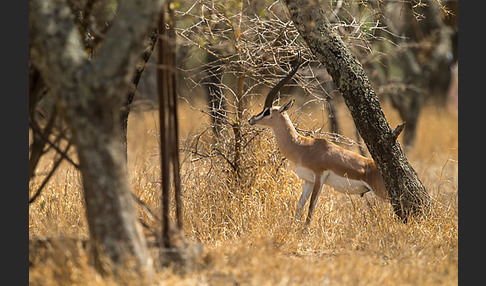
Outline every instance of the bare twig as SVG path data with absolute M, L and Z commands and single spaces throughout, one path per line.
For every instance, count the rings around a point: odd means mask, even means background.
M 48 139 L 45 134 L 41 131 L 35 126 L 29 123 L 29 125 L 35 133 L 36 133 L 48 144 L 59 154 L 60 154 L 62 158 L 67 160 L 70 163 L 77 169 L 79 170 L 79 165 L 76 163 L 71 159 L 69 157 L 65 151 L 60 150 L 58 146 L 57 146 Z M 69 147 L 71 143 L 69 140 Z
M 71 142 L 69 142 L 65 150 L 66 151 L 60 151 L 61 156 L 60 157 L 54 164 L 51 170 L 47 176 L 44 179 L 39 187 L 36 191 L 34 195 L 29 199 L 29 204 L 33 203 L 38 197 L 45 186 L 55 172 L 62 161 L 67 158 L 67 155 L 65 155 L 71 146 Z

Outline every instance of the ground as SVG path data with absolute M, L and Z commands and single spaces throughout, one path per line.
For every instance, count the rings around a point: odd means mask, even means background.
M 180 106 L 181 148 L 187 151 L 181 153 L 184 212 L 184 235 L 192 244 L 201 246 L 201 252 L 187 269 L 171 267 L 158 270 L 155 275 L 156 285 L 454 285 L 458 282 L 458 130 L 457 113 L 427 105 L 420 117 L 416 144 L 406 155 L 433 199 L 433 205 L 428 213 L 405 224 L 396 219 L 389 204 L 368 193 L 364 197 L 343 195 L 325 187 L 319 200 L 309 232 L 304 231 L 301 224 L 293 222 L 294 213 L 302 188 L 302 182 L 292 170 L 293 166 L 278 153 L 272 133 L 266 130 L 258 133 L 245 124 L 243 131 L 258 135 L 246 148 L 250 148 L 242 160 L 242 179 L 235 181 L 227 164 L 217 156 L 205 157 L 189 152 L 194 146 L 195 138 L 199 138 L 202 148 L 214 148 L 214 142 L 204 144 L 201 134 L 208 121 L 204 114 L 184 103 Z M 89 256 L 77 240 L 88 238 L 88 231 L 83 208 L 81 177 L 74 167 L 64 162 L 35 203 L 29 205 L 29 239 L 49 238 L 55 240 L 47 246 L 31 243 L 29 250 L 29 279 L 31 285 L 65 284 L 118 285 L 110 278 L 99 276 L 90 265 Z M 156 210 L 160 205 L 160 175 L 157 130 L 157 114 L 153 111 L 131 113 L 129 121 L 128 164 L 132 189 L 148 206 Z M 315 130 L 321 126 L 328 130 L 329 121 L 326 112 L 315 106 L 304 109 L 290 110 L 291 117 L 300 129 Z M 338 113 L 344 135 L 355 140 L 354 127 L 345 106 L 341 104 Z M 52 160 L 42 160 L 37 172 L 37 176 L 30 184 L 31 196 L 51 166 Z M 391 127 L 401 123 L 393 109 L 384 103 L 383 108 Z M 157 223 L 139 207 L 138 211 L 142 220 L 155 229 Z

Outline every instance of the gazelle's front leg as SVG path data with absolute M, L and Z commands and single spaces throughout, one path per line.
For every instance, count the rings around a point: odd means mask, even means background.
M 309 228 L 311 219 L 314 211 L 317 204 L 317 202 L 320 192 L 325 181 L 329 175 L 329 172 L 325 172 L 324 174 L 319 173 L 315 173 L 315 178 L 313 186 L 311 199 L 310 202 L 309 209 L 307 217 L 305 224 L 305 228 L 307 229 Z M 321 182 L 321 175 L 324 176 Z
M 294 221 L 297 222 L 299 221 L 302 213 L 302 210 L 310 196 L 313 185 L 313 183 L 309 181 L 305 180 L 304 181 L 303 191 L 302 193 L 297 206 L 295 217 Z

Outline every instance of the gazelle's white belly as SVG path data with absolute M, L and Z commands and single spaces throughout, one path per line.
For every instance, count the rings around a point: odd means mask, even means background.
M 321 180 L 320 185 L 325 184 L 331 186 L 335 190 L 343 193 L 352 194 L 363 194 L 371 190 L 371 188 L 366 182 L 359 180 L 355 180 L 340 176 L 329 170 L 325 170 L 321 175 Z M 314 183 L 314 172 L 306 168 L 300 166 L 296 166 L 296 172 L 299 177 L 304 180 Z

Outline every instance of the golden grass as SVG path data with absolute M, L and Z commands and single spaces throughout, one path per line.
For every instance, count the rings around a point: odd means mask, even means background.
M 304 233 L 300 224 L 292 224 L 296 205 L 301 192 L 302 183 L 292 171 L 292 167 L 278 152 L 271 132 L 265 130 L 249 144 L 242 162 L 242 178 L 236 181 L 228 164 L 220 157 L 202 158 L 188 152 L 181 154 L 184 212 L 184 232 L 187 237 L 204 245 L 204 252 L 191 271 L 183 274 L 169 267 L 158 271 L 156 275 L 157 285 L 226 285 L 230 284 L 263 285 L 456 285 L 458 281 L 458 159 L 457 116 L 440 109 L 427 106 L 423 111 L 419 124 L 416 144 L 407 156 L 434 200 L 434 205 L 425 217 L 404 224 L 396 220 L 388 203 L 381 201 L 368 193 L 363 198 L 343 195 L 325 187 L 319 200 L 309 233 Z M 65 237 L 86 238 L 88 234 L 83 208 L 80 176 L 72 166 L 64 163 L 36 202 L 29 207 L 29 237 Z M 129 170 L 133 191 L 152 208 L 159 208 L 159 163 L 156 112 L 131 114 L 129 125 Z M 29 271 L 31 285 L 67 284 L 116 285 L 110 278 L 101 278 L 89 265 L 88 256 L 80 247 L 62 244 L 53 248 L 65 254 L 44 254 L 32 246 L 28 257 L 32 264 Z M 194 147 L 194 135 L 200 133 L 208 119 L 202 114 L 183 105 L 181 109 L 181 147 Z M 297 112 L 290 116 L 304 126 L 320 123 L 325 116 L 317 109 L 309 117 Z M 354 139 L 354 127 L 345 106 L 340 106 L 340 118 L 344 134 Z M 384 109 L 391 126 L 401 123 L 395 112 L 385 104 Z M 40 174 L 49 168 L 50 160 L 44 160 L 38 170 Z M 154 221 L 140 210 L 140 218 L 155 226 Z M 209 141 L 200 141 L 200 148 L 213 148 Z M 42 178 L 41 174 L 29 187 L 34 190 Z M 245 124 L 242 129 L 248 134 L 255 131 Z

